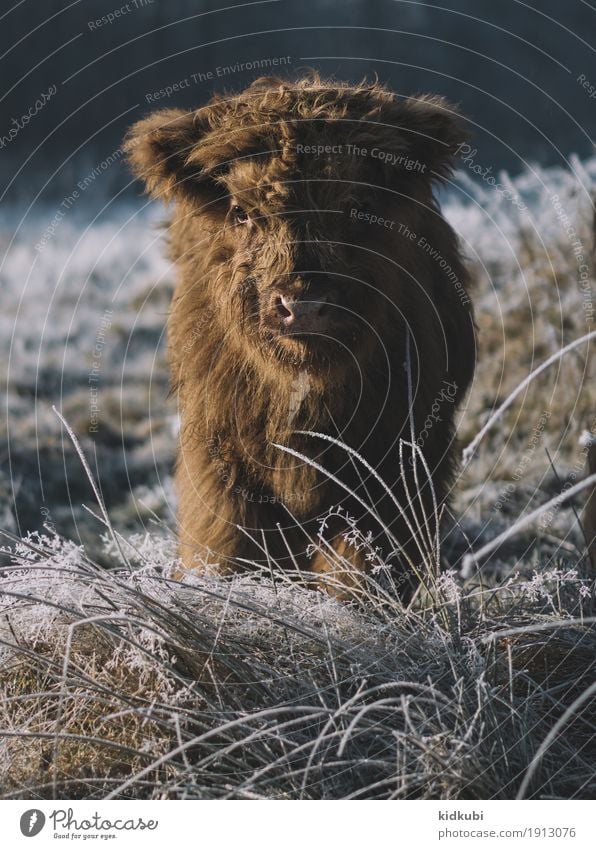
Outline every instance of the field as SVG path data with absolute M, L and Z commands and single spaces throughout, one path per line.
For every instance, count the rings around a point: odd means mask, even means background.
M 225 580 L 212 574 L 176 580 L 172 467 L 177 433 L 176 405 L 168 400 L 163 331 L 174 274 L 164 257 L 163 212 L 140 202 L 111 204 L 94 213 L 84 200 L 41 210 L 5 209 L 0 220 L 2 312 L 0 389 L 6 413 L 0 425 L 0 526 L 6 532 L 1 586 L 0 736 L 0 792 L 3 797 L 138 798 L 592 798 L 596 790 L 595 577 L 578 519 L 587 491 L 547 506 L 550 500 L 576 486 L 586 475 L 587 433 L 596 433 L 596 384 L 587 341 L 579 343 L 527 384 L 493 423 L 490 417 L 529 374 L 561 349 L 593 331 L 594 228 L 592 198 L 596 161 L 571 159 L 571 169 L 529 170 L 509 184 L 527 208 L 522 209 L 462 171 L 444 199 L 444 210 L 457 230 L 474 273 L 479 345 L 477 376 L 458 423 L 462 449 L 491 424 L 463 465 L 441 535 L 441 571 L 434 536 L 428 537 L 423 588 L 407 610 L 391 594 L 391 576 L 382 567 L 370 577 L 363 598 L 345 604 L 276 575 L 274 565 L 264 574 Z

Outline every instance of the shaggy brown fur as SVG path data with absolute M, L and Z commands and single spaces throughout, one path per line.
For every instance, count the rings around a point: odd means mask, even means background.
M 182 426 L 176 474 L 182 558 L 189 569 L 204 559 L 236 566 L 243 560 L 268 562 L 264 552 L 284 567 L 328 572 L 334 558 L 306 551 L 322 517 L 337 504 L 372 534 L 384 557 L 396 563 L 421 563 L 420 548 L 394 502 L 407 505 L 406 486 L 415 494 L 418 516 L 433 514 L 433 491 L 439 504 L 446 498 L 453 470 L 453 415 L 473 376 L 476 342 L 466 279 L 455 236 L 433 198 L 433 182 L 447 176 L 455 146 L 465 138 L 457 112 L 440 97 L 399 98 L 379 84 L 354 86 L 310 78 L 291 83 L 264 77 L 237 96 L 217 97 L 195 113 L 167 108 L 134 125 L 126 146 L 134 170 L 153 195 L 175 203 L 171 225 L 171 254 L 178 264 L 180 278 L 168 324 L 172 385 L 178 397 Z M 358 568 L 366 568 L 368 551 L 346 537 L 342 513 L 328 523 L 332 548 Z M 399 440 L 413 438 L 421 447 L 432 481 L 431 486 L 420 460 L 414 470 L 406 447 L 404 476 L 400 473 Z M 303 430 L 335 437 L 360 453 L 390 487 L 389 495 L 360 462 L 334 445 Z M 275 446 L 284 445 L 315 461 L 358 496 L 349 495 L 341 485 L 308 463 Z M 409 346 L 411 364 L 411 414 L 405 363 Z M 377 520 L 364 510 L 358 498 L 376 508 Z

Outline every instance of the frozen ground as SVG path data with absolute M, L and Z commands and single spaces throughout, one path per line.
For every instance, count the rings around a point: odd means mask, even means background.
M 175 410 L 167 407 L 167 373 L 164 357 L 163 332 L 172 285 L 171 269 L 165 260 L 159 209 L 142 209 L 121 205 L 91 222 L 86 219 L 87 209 L 71 208 L 41 250 L 34 248 L 55 211 L 49 210 L 27 217 L 14 236 L 15 217 L 4 215 L 2 231 L 3 248 L 10 246 L 2 267 L 2 391 L 7 415 L 3 418 L 1 483 L 7 523 L 20 533 L 50 521 L 60 532 L 91 541 L 98 530 L 80 508 L 83 502 L 89 503 L 90 490 L 85 476 L 52 406 L 59 408 L 75 430 L 92 465 L 116 523 L 122 527 L 146 516 L 152 507 L 168 518 L 166 506 L 175 441 Z

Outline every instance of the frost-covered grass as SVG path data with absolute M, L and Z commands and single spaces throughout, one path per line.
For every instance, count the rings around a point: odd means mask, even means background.
M 340 602 L 279 575 L 243 576 L 231 581 L 189 574 L 182 583 L 171 578 L 172 551 L 148 537 L 133 538 L 125 550 L 132 570 L 98 568 L 74 544 L 37 536 L 17 548 L 18 565 L 2 579 L 2 672 L 0 676 L 1 785 L 7 797 L 274 798 L 507 798 L 518 795 L 545 798 L 594 797 L 596 632 L 590 627 L 595 611 L 590 583 L 578 569 L 560 568 L 481 590 L 475 580 L 462 589 L 450 571 L 434 583 L 432 595 L 408 611 L 371 580 L 360 604 Z
M 168 403 L 163 331 L 174 275 L 164 257 L 159 210 L 119 205 L 89 225 L 84 207 L 70 209 L 39 254 L 34 247 L 54 215 L 51 209 L 23 219 L 5 211 L 0 222 L 1 265 L 0 388 L 6 413 L 0 426 L 0 527 L 22 539 L 3 554 L 0 680 L 1 792 L 4 796 L 310 798 L 424 798 L 594 797 L 595 583 L 576 516 L 584 497 L 552 509 L 513 534 L 466 581 L 458 574 L 463 553 L 477 550 L 584 475 L 585 453 L 578 440 L 583 429 L 596 431 L 596 390 L 586 345 L 576 348 L 529 385 L 483 439 L 458 480 L 442 543 L 443 575 L 427 562 L 424 589 L 408 610 L 392 595 L 390 576 L 377 568 L 354 601 L 345 603 L 274 572 L 226 580 L 214 574 L 176 579 L 170 470 L 175 447 L 176 409 Z M 514 182 L 529 208 L 523 213 L 484 184 L 471 184 L 463 173 L 444 204 L 474 268 L 479 344 L 477 377 L 460 420 L 460 440 L 467 445 L 503 400 L 540 363 L 591 329 L 594 160 L 563 170 L 527 172 Z M 107 535 L 87 475 L 53 404 L 72 427 L 96 479 L 114 531 Z M 581 288 L 580 266 L 586 262 L 590 287 Z M 94 398 L 99 408 L 97 433 L 92 431 Z
M 89 495 L 88 482 L 52 406 L 59 408 L 76 431 L 92 464 L 115 521 L 124 528 L 146 520 L 154 509 L 171 521 L 172 512 L 168 505 L 176 428 L 175 406 L 166 406 L 167 378 L 163 336 L 173 278 L 164 254 L 161 211 L 123 205 L 103 213 L 95 223 L 88 209 L 75 207 L 58 224 L 53 236 L 39 253 L 34 248 L 55 212 L 52 208 L 26 218 L 14 236 L 19 220 L 5 211 L 0 227 L 0 245 L 8 250 L 0 266 L 1 309 L 0 314 L 0 392 L 8 414 L 0 422 L 0 495 L 17 502 L 5 517 L 4 527 L 23 533 L 49 522 L 61 532 L 94 545 L 97 527 L 80 507 Z M 92 432 L 94 414 L 97 418 L 97 432 Z

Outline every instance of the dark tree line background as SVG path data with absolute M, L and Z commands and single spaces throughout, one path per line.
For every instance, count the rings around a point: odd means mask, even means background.
M 59 197 L 118 148 L 128 124 L 157 106 L 199 106 L 216 90 L 236 90 L 260 75 L 260 71 L 241 71 L 191 85 L 153 105 L 146 95 L 198 73 L 216 72 L 216 67 L 290 55 L 289 75 L 309 67 L 353 81 L 375 73 L 399 92 L 434 91 L 450 97 L 470 117 L 479 164 L 519 172 L 525 161 L 563 165 L 570 152 L 590 156 L 596 120 L 596 100 L 576 79 L 581 75 L 596 87 L 596 8 L 581 0 L 446 0 L 430 3 L 401 0 L 270 0 L 246 3 L 222 0 L 129 0 L 128 6 L 120 0 L 25 0 L 0 12 L 1 76 L 0 138 L 4 136 L 50 85 L 58 87 L 54 98 L 0 150 L 0 185 L 5 197 L 29 201 Z M 124 164 L 116 163 L 100 183 L 111 191 L 123 189 L 129 180 Z M 124 12 L 113 22 L 91 28 L 88 24 L 124 6 Z

